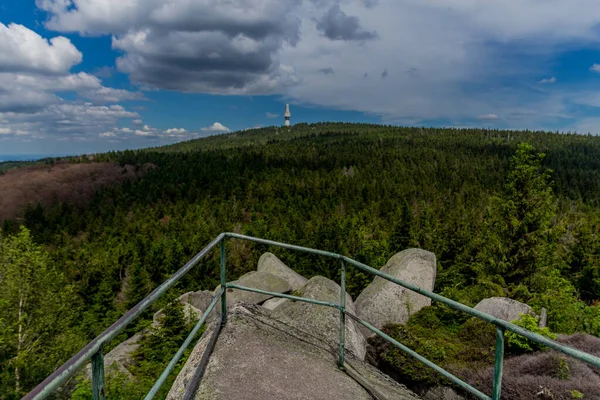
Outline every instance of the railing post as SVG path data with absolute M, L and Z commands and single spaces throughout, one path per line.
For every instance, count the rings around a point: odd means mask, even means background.
M 221 299 L 221 315 L 222 323 L 225 323 L 227 319 L 227 313 L 226 294 L 227 290 L 226 285 L 226 260 L 225 243 L 225 239 L 223 238 L 220 243 L 220 272 L 221 286 L 224 290 Z
M 501 400 L 501 390 L 503 370 L 504 346 L 504 329 L 500 327 L 496 327 L 496 331 L 497 335 L 496 340 L 495 366 L 494 373 L 493 392 L 492 397 L 493 400 Z
M 338 366 L 340 369 L 344 369 L 345 353 L 345 320 L 346 298 L 346 285 L 345 268 L 345 264 L 342 259 L 341 263 L 340 298 L 340 319 L 339 342 L 339 353 Z
M 102 349 L 99 349 L 92 357 L 92 384 L 93 400 L 105 400 L 105 392 L 104 385 L 105 387 L 104 377 L 104 361 Z

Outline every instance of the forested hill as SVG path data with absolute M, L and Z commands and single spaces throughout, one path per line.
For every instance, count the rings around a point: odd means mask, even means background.
M 435 291 L 470 305 L 487 296 L 509 296 L 549 310 L 549 328 L 558 333 L 585 331 L 600 336 L 600 137 L 538 132 L 408 128 L 359 124 L 320 123 L 311 125 L 299 124 L 290 129 L 273 127 L 204 138 L 161 148 L 99 154 L 93 160 L 155 166 L 141 178 L 98 191 L 82 209 L 63 203 L 50 208 L 31 206 L 20 220 L 28 230 L 19 230 L 18 221 L 4 220 L 0 252 L 0 275 L 10 277 L 0 281 L 0 398 L 20 396 L 157 286 L 222 231 L 232 231 L 342 253 L 373 266 L 382 266 L 389 256 L 406 247 L 420 247 L 436 253 L 439 264 Z M 321 275 L 336 279 L 331 261 L 276 250 L 277 255 L 306 276 Z M 213 289 L 218 280 L 215 258 L 192 270 L 169 298 L 188 290 Z M 228 262 L 235 276 L 252 269 L 265 247 L 231 243 Z M 150 360 L 139 354 L 140 376 L 148 378 L 161 373 L 157 366 L 175 352 L 163 343 L 164 354 L 155 352 Z M 348 288 L 353 297 L 369 282 L 368 276 L 350 269 Z M 23 289 L 28 291 L 27 325 L 17 316 Z M 29 330 L 26 340 L 17 336 L 19 322 Z M 15 389 L 15 367 L 21 385 Z

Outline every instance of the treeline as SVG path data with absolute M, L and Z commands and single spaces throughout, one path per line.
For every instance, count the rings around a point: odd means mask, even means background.
M 137 165 L 148 163 L 157 166 L 140 179 L 102 190 L 82 209 L 62 203 L 47 209 L 32 204 L 20 220 L 3 222 L 3 242 L 18 239 L 19 224 L 26 226 L 69 292 L 72 316 L 64 320 L 64 331 L 72 332 L 71 347 L 47 334 L 45 345 L 57 349 L 57 360 L 39 361 L 39 368 L 20 369 L 22 385 L 15 393 L 14 385 L 0 385 L 0 397 L 20 396 L 54 369 L 77 346 L 92 339 L 167 278 L 220 232 L 231 231 L 341 253 L 378 268 L 393 254 L 407 247 L 422 247 L 435 253 L 439 263 L 435 291 L 470 305 L 487 296 L 506 295 L 549 310 L 549 327 L 556 332 L 586 331 L 600 336 L 600 237 L 600 141 L 598 137 L 537 132 L 406 128 L 359 124 L 299 124 L 289 129 L 273 127 L 212 137 L 161 148 L 93 155 L 95 160 Z M 254 268 L 260 254 L 269 249 L 305 276 L 321 275 L 338 279 L 338 268 L 332 260 L 233 241 L 228 246 L 228 265 L 231 279 Z M 15 381 L 15 313 L 4 313 L 0 315 L 8 334 L 0 337 L 1 382 Z M 212 256 L 188 274 L 169 298 L 188 290 L 213 289 L 218 282 L 217 257 Z M 371 277 L 350 268 L 347 288 L 354 297 L 369 283 Z M 145 323 L 128 329 L 129 336 Z M 13 262 L 1 255 L 5 267 Z M 15 302 L 4 298 L 0 289 L 0 301 Z M 87 157 L 73 162 L 90 162 Z

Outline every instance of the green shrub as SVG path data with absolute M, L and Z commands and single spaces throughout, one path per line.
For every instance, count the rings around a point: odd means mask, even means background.
M 540 350 L 544 350 L 548 348 L 521 335 L 507 331 L 505 334 L 508 352 L 514 354 L 518 354 Z M 512 321 L 512 323 L 529 331 L 555 340 L 558 337 L 553 333 L 547 328 L 540 328 L 538 325 L 538 318 L 529 314 L 521 314 L 519 320 Z

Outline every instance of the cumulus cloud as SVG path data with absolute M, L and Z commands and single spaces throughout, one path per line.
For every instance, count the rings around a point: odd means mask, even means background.
M 194 2 L 187 0 L 174 0 L 167 2 L 160 0 L 135 1 L 109 0 L 80 0 L 76 2 L 61 0 L 38 0 L 38 6 L 49 12 L 50 17 L 47 27 L 58 31 L 113 35 L 113 48 L 125 53 L 117 61 L 117 69 L 129 74 L 133 81 L 151 87 L 180 91 L 228 94 L 266 94 L 276 92 L 282 88 L 297 83 L 293 68 L 280 63 L 277 56 L 283 45 L 295 46 L 299 39 L 300 31 L 300 20 L 294 16 L 294 12 L 302 3 L 295 0 L 241 0 L 224 2 L 217 0 Z
M 425 121 L 445 119 L 473 125 L 491 109 L 501 116 L 498 125 L 514 123 L 521 127 L 539 127 L 545 120 L 570 115 L 571 93 L 560 93 L 558 86 L 550 93 L 522 82 L 540 82 L 540 73 L 552 80 L 549 61 L 574 43 L 597 43 L 600 39 L 600 11 L 596 0 L 509 0 L 480 3 L 469 0 L 448 0 L 443 2 L 403 0 L 231 0 L 227 2 L 178 0 L 37 0 L 37 4 L 48 13 L 47 27 L 61 32 L 112 35 L 114 48 L 123 53 L 117 62 L 118 70 L 128 73 L 133 81 L 149 87 L 183 91 L 225 94 L 281 94 L 295 102 L 346 110 L 355 110 L 380 116 L 386 122 L 421 124 Z M 519 110 L 532 110 L 531 114 L 511 115 Z M 589 70 L 600 73 L 600 66 L 595 64 Z M 323 72 L 324 65 L 336 73 Z M 391 73 L 382 78 L 387 67 Z
M 539 81 L 540 84 L 552 84 L 556 82 L 557 80 L 557 78 L 556 77 L 552 77 L 550 78 L 546 78 Z
M 139 118 L 139 114 L 127 110 L 120 105 L 98 106 L 91 103 L 76 104 L 68 103 L 62 103 L 47 106 L 43 109 L 32 113 L 12 112 L 0 112 L 0 129 L 9 129 L 14 133 L 20 131 L 41 137 L 68 138 L 84 138 L 108 131 L 118 124 L 121 119 Z
M 366 31 L 362 29 L 358 17 L 354 16 L 349 16 L 341 10 L 340 6 L 336 4 L 329 9 L 325 15 L 323 15 L 317 23 L 317 29 L 322 32 L 323 35 L 332 40 L 371 40 L 377 38 L 377 33 Z
M 268 112 L 266 112 L 266 117 L 270 119 L 273 119 L 279 117 L 279 114 L 272 113 Z
M 498 120 L 499 118 L 499 116 L 495 114 L 489 113 L 490 114 L 485 114 L 478 117 L 479 120 L 484 121 L 491 121 Z
M 83 56 L 67 38 L 60 36 L 48 40 L 22 25 L 12 23 L 7 26 L 0 22 L 0 72 L 32 72 L 44 74 L 62 74 L 68 72 L 72 66 L 81 62 Z
M 223 133 L 230 132 L 230 129 L 218 122 L 215 122 L 210 126 L 203 128 L 201 128 L 201 131 L 205 132 L 218 133 Z
M 320 72 L 326 75 L 330 74 L 334 74 L 335 73 L 333 69 L 334 68 L 328 67 L 324 68 L 320 68 L 319 71 Z

